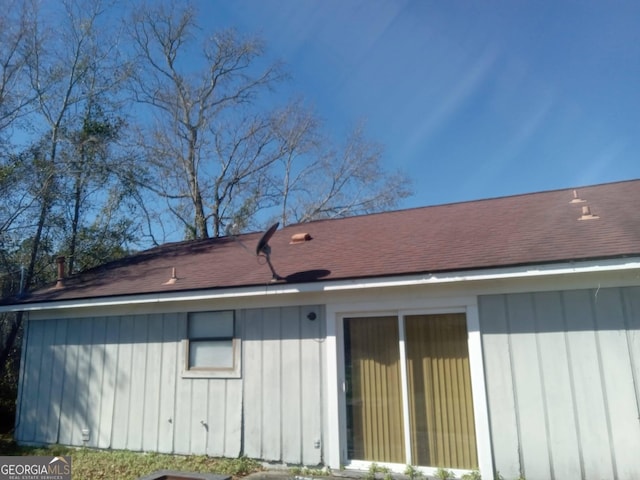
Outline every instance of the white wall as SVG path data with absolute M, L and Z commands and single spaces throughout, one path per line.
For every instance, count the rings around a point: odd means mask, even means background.
M 21 443 L 56 443 L 82 446 L 82 429 L 90 429 L 89 447 L 235 457 L 243 454 L 271 461 L 316 465 L 322 458 L 322 376 L 324 323 L 322 308 L 310 306 L 244 310 L 238 313 L 238 328 L 243 347 L 242 377 L 238 379 L 219 379 L 183 378 L 181 374 L 184 360 L 183 342 L 186 332 L 186 313 L 124 315 L 86 318 L 33 320 L 27 321 L 16 438 Z M 317 316 L 315 321 L 307 320 L 307 314 L 313 310 Z
M 529 480 L 581 478 L 586 479 L 640 479 L 640 336 L 640 287 L 629 287 L 482 296 L 479 305 L 493 452 L 496 469 L 507 479 L 523 476 Z

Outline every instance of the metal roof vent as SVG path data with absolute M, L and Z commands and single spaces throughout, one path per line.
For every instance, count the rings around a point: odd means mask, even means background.
M 312 238 L 310 234 L 308 233 L 298 233 L 291 236 L 290 244 L 297 244 L 306 242 L 311 240 Z
M 574 204 L 577 203 L 582 203 L 586 201 L 584 200 L 579 198 L 577 190 L 574 189 L 573 192 L 573 198 L 570 203 Z
M 593 215 L 588 205 L 582 207 L 582 216 L 577 220 L 589 220 L 601 218 L 599 216 L 595 215 Z
M 65 287 L 65 263 L 66 259 L 65 256 L 59 256 L 56 258 L 57 268 L 57 280 L 56 284 L 54 288 L 57 289 L 61 289 Z
M 176 269 L 174 266 L 172 269 L 172 274 L 168 281 L 165 282 L 161 285 L 171 285 L 176 283 L 178 279 L 176 273 Z

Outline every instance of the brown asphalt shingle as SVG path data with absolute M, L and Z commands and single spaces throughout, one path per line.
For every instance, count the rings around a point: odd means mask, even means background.
M 276 231 L 270 242 L 272 262 L 278 273 L 289 283 L 323 281 L 488 268 L 640 255 L 640 180 L 578 188 L 578 195 L 585 203 L 572 203 L 573 189 L 561 190 L 413 209 L 294 225 Z M 65 289 L 41 289 L 20 301 L 35 302 L 163 292 L 265 285 L 271 281 L 271 273 L 263 258 L 255 257 L 255 247 L 262 233 L 240 235 L 237 240 L 225 238 L 167 244 L 103 266 L 67 279 Z M 308 232 L 313 240 L 298 244 L 290 244 L 291 235 Z M 600 217 L 593 220 L 580 220 L 583 205 L 590 205 L 592 214 Z M 176 269 L 178 279 L 175 284 L 163 285 L 171 276 L 172 267 Z

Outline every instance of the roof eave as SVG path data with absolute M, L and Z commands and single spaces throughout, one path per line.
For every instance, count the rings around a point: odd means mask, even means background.
M 42 302 L 24 303 L 0 306 L 0 313 L 26 311 L 40 311 L 61 309 L 145 304 L 254 297 L 306 293 L 322 293 L 342 291 L 409 286 L 531 278 L 597 272 L 609 272 L 635 270 L 640 270 L 640 255 L 622 257 L 524 265 L 494 268 L 433 272 L 405 275 L 359 278 L 292 284 L 278 283 L 256 286 L 208 289 L 99 297 Z

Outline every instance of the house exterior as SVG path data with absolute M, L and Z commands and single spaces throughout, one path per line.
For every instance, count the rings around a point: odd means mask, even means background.
M 640 479 L 640 180 L 615 183 L 293 225 L 276 231 L 269 240 L 275 280 L 264 257 L 254 254 L 261 234 L 168 244 L 60 281 L 58 285 L 3 304 L 0 309 L 26 312 L 15 437 L 23 444 L 57 443 L 105 448 L 235 457 L 241 455 L 281 463 L 364 469 L 375 463 L 402 472 L 409 463 L 432 475 L 439 466 L 459 474 L 478 469 L 484 478 L 566 479 Z

